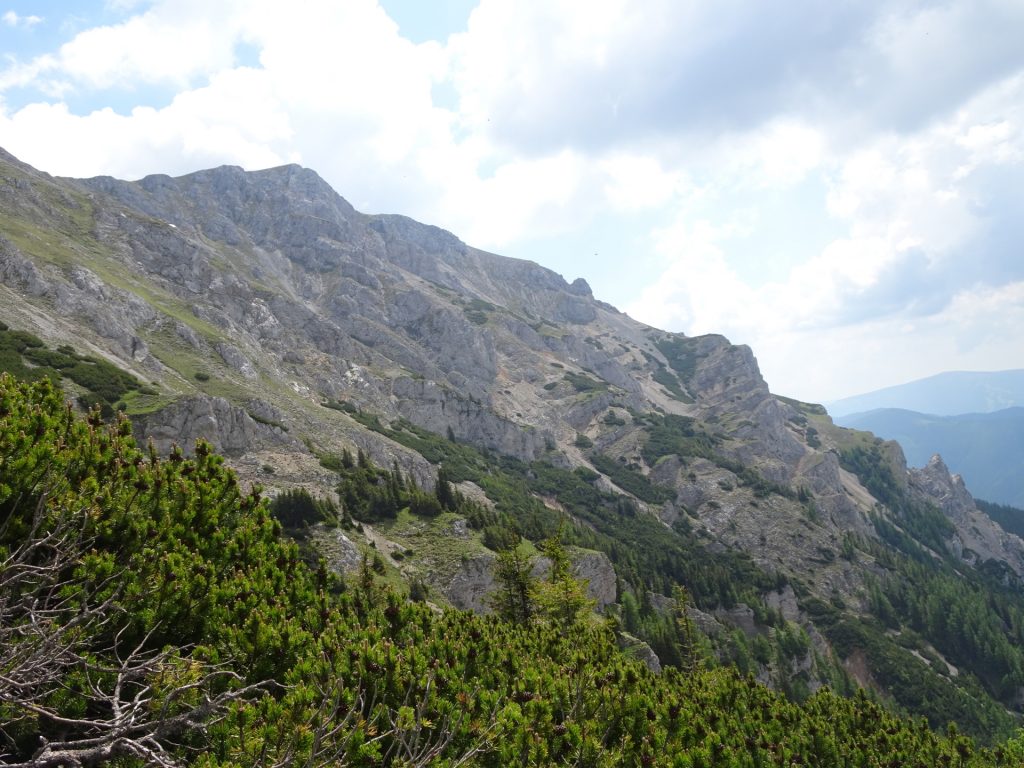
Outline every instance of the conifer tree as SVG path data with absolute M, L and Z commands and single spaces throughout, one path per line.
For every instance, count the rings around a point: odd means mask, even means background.
M 561 532 L 539 544 L 540 551 L 551 561 L 550 570 L 546 579 L 537 584 L 537 603 L 540 614 L 563 630 L 568 630 L 582 622 L 584 618 L 593 609 L 593 602 L 587 597 L 585 585 L 574 576 L 568 554 L 560 539 Z
M 435 494 L 438 501 L 445 510 L 454 511 L 458 505 L 458 495 L 452 485 L 448 472 L 442 464 L 439 468 L 435 488 Z
M 681 660 L 681 667 L 684 671 L 693 672 L 698 666 L 700 657 L 696 630 L 689 615 L 691 600 L 689 593 L 682 585 L 676 585 L 673 590 L 673 614 L 675 619 L 677 638 Z
M 496 560 L 494 573 L 498 588 L 491 598 L 492 607 L 499 616 L 520 626 L 528 624 L 537 611 L 536 601 L 537 581 L 532 574 L 529 560 L 516 547 L 499 552 Z

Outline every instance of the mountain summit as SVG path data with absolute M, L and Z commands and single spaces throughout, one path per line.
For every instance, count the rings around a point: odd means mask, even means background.
M 496 551 L 561 532 L 576 547 L 574 568 L 590 582 L 591 597 L 623 621 L 623 644 L 640 643 L 653 665 L 680 662 L 670 605 L 675 586 L 692 596 L 689 613 L 716 659 L 733 663 L 798 698 L 822 685 L 867 686 L 940 726 L 952 716 L 976 733 L 1007 731 L 1024 692 L 1024 656 L 986 594 L 1014 589 L 1024 575 L 1024 543 L 976 511 L 968 491 L 940 464 L 909 470 L 898 446 L 834 425 L 822 407 L 772 395 L 751 350 L 716 335 L 690 337 L 645 326 L 595 298 L 584 278 L 569 282 L 542 266 L 477 250 L 446 231 L 400 216 L 360 214 L 312 171 L 293 165 L 250 173 L 228 166 L 179 177 L 151 176 L 139 181 L 56 179 L 0 156 L 0 319 L 33 337 L 8 335 L 11 366 L 113 364 L 145 384 L 99 397 L 130 415 L 138 438 L 165 452 L 203 436 L 224 452 L 245 481 L 284 491 L 302 488 L 363 516 L 359 530 L 319 526 L 301 531 L 339 571 L 359 565 L 360 553 L 372 553 L 398 579 L 418 582 L 442 605 L 488 610 L 495 585 Z M 397 500 L 409 482 L 445 500 L 430 516 L 392 509 L 371 489 L 378 482 Z M 971 628 L 934 625 L 926 601 L 937 598 L 980 613 Z M 63 377 L 69 394 L 91 401 L 103 382 Z

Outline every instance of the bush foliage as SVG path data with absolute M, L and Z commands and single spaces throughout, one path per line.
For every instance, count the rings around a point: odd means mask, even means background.
M 7 764 L 69 765 L 50 745 L 103 745 L 106 762 L 194 765 L 510 766 L 774 766 L 807 765 L 992 766 L 1021 764 L 1019 741 L 988 752 L 952 729 L 945 735 L 890 713 L 861 693 L 848 699 L 822 689 L 799 704 L 730 669 L 687 665 L 657 675 L 619 651 L 611 625 L 590 620 L 566 571 L 557 540 L 544 547 L 555 565 L 531 615 L 481 616 L 451 611 L 442 614 L 383 589 L 368 565 L 347 583 L 325 569 L 307 566 L 257 491 L 246 492 L 207 444 L 199 443 L 192 459 L 176 451 L 165 460 L 135 447 L 126 421 L 108 425 L 76 417 L 50 382 L 22 383 L 0 375 L 0 599 L 6 668 L 0 680 L 0 755 Z M 130 690 L 147 692 L 149 704 L 132 711 L 150 728 L 144 737 L 101 730 L 122 687 L 114 685 L 129 658 L 143 659 Z M 15 555 L 27 546 L 39 552 L 67 551 L 47 618 L 30 632 L 17 630 L 51 584 L 43 569 L 12 572 Z M 23 661 L 42 639 L 59 640 L 65 652 L 27 669 Z M 799 654 L 806 641 L 790 631 L 787 642 Z M 26 683 L 25 675 L 39 668 L 49 673 Z M 79 616 L 102 616 L 104 620 L 75 624 Z M 686 647 L 686 625 L 674 627 Z

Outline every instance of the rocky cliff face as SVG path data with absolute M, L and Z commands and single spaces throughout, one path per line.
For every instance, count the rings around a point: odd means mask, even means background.
M 197 440 L 204 440 L 210 443 L 216 451 L 230 457 L 272 446 L 297 450 L 300 444 L 290 437 L 273 417 L 276 413 L 272 406 L 255 400 L 248 409 L 232 405 L 224 398 L 199 395 L 181 398 L 152 414 L 136 416 L 133 420 L 133 427 L 140 444 L 151 440 L 160 454 L 167 454 L 173 446 L 177 445 L 190 455 Z
M 322 475 L 288 468 L 311 466 L 320 455 L 356 449 L 430 487 L 437 470 L 417 452 L 387 438 L 353 416 L 375 415 L 384 426 L 404 421 L 494 453 L 597 474 L 594 487 L 627 498 L 649 524 L 695 532 L 710 552 L 743 552 L 766 571 L 797 579 L 812 595 L 862 608 L 871 562 L 840 556 L 851 537 L 877 538 L 871 519 L 879 502 L 839 460 L 851 441 L 821 410 L 771 394 L 751 350 L 715 335 L 692 338 L 647 327 L 594 298 L 584 279 L 569 282 L 546 268 L 473 249 L 448 232 L 398 216 L 368 216 L 357 211 L 311 171 L 293 165 L 251 173 L 227 166 L 178 178 L 152 176 L 139 181 L 54 179 L 0 154 L 0 319 L 58 344 L 72 339 L 150 382 L 156 394 L 127 399 L 140 440 L 153 439 L 161 451 L 203 437 L 227 454 L 247 479 L 267 484 L 266 455 L 292 455 L 269 481 L 284 487 L 302 483 L 328 494 Z M 1024 575 L 1024 546 L 980 516 L 962 484 L 937 460 L 922 470 L 899 469 L 910 492 L 941 509 L 958 531 L 951 546 L 969 564 L 995 559 Z M 467 561 L 446 588 L 454 604 L 482 609 L 491 571 L 485 555 Z M 616 601 L 616 576 L 606 556 L 577 563 L 599 605 Z M 787 603 L 791 621 L 808 621 Z
M 935 455 L 924 468 L 908 470 L 910 488 L 924 501 L 936 505 L 953 524 L 955 533 L 950 542 L 950 548 L 957 556 L 974 565 L 979 565 L 989 561 L 1006 563 L 1018 576 L 1024 576 L 1024 542 L 1018 536 L 1006 532 L 989 518 L 978 510 L 961 477 L 951 474 L 940 456 Z
M 689 338 L 647 328 L 595 299 L 584 279 L 569 283 L 544 267 L 475 250 L 443 230 L 400 217 L 359 214 L 313 172 L 293 165 L 249 174 L 229 166 L 176 178 L 152 176 L 135 183 L 102 177 L 74 182 L 50 178 L 6 156 L 1 193 L 6 224 L 0 244 L 0 275 L 9 294 L 10 314 L 56 336 L 81 325 L 84 338 L 160 383 L 172 404 L 138 417 L 139 434 L 165 446 L 203 436 L 231 455 L 276 446 L 366 445 L 371 453 L 396 459 L 404 450 L 384 444 L 322 401 L 340 402 L 528 461 L 542 457 L 566 467 L 590 463 L 580 435 L 599 450 L 676 493 L 675 498 L 653 510 L 668 524 L 684 516 L 774 567 L 809 569 L 846 529 L 867 533 L 868 493 L 852 493 L 833 452 L 810 445 L 798 409 L 770 394 L 751 351 L 717 336 Z M 664 457 L 650 466 L 643 455 L 648 431 L 630 415 L 654 411 L 693 418 L 715 442 L 715 459 Z M 969 535 L 970 499 L 936 479 L 941 471 L 924 470 L 913 486 L 964 522 L 964 547 L 985 556 L 1012 557 L 990 537 Z M 819 525 L 793 527 L 804 506 L 778 494 L 760 503 L 735 464 L 750 468 L 774 487 L 805 492 L 813 498 Z M 253 413 L 252 402 L 274 402 L 273 415 Z M 42 246 L 41 229 L 55 232 L 56 245 Z
M 445 231 L 398 216 L 367 216 L 356 211 L 313 172 L 293 165 L 249 174 L 229 166 L 180 177 L 152 176 L 133 183 L 103 177 L 75 182 L 52 179 L 7 157 L 2 198 L 9 223 L 0 246 L 0 274 L 21 305 L 32 304 L 86 327 L 86 338 L 155 377 L 178 402 L 138 419 L 140 433 L 164 445 L 206 437 L 227 453 L 240 454 L 276 443 L 302 450 L 300 441 L 356 443 L 366 438 L 357 425 L 319 407 L 322 401 L 345 402 L 388 419 L 403 418 L 432 431 L 529 461 L 541 457 L 569 466 L 589 462 L 578 436 L 678 493 L 675 500 L 656 510 L 667 522 L 685 515 L 775 565 L 808 567 L 808 553 L 834 548 L 837 534 L 849 527 L 866 531 L 862 505 L 846 490 L 835 455 L 809 446 L 794 408 L 770 394 L 751 351 L 716 335 L 691 339 L 650 329 L 594 299 L 584 279 L 569 283 L 541 266 L 477 251 Z M 756 470 L 769 483 L 808 491 L 828 525 L 792 531 L 793 504 L 779 497 L 762 506 L 723 462 L 666 460 L 650 467 L 641 455 L 647 434 L 627 414 L 654 410 L 695 418 L 717 440 L 716 455 Z M 33 228 L 45 221 L 64 236 L 56 249 L 39 248 Z M 276 417 L 253 419 L 245 404 L 257 400 L 275 402 Z M 995 546 L 971 539 L 968 550 L 1006 554 Z M 934 483 L 920 492 L 942 492 Z M 192 375 L 207 374 L 205 386 Z

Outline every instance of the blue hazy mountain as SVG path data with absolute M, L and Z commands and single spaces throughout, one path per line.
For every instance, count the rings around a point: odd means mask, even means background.
M 826 403 L 827 410 L 833 418 L 880 409 L 904 409 L 920 413 L 944 416 L 973 413 L 989 413 L 1016 406 L 1024 406 L 1024 369 L 994 372 L 946 372 L 922 379 Z
M 833 418 L 838 425 L 873 432 L 876 436 L 900 442 L 910 466 L 924 466 L 933 454 L 940 453 L 951 471 L 962 475 L 969 491 L 975 496 L 987 500 L 1024 509 L 1024 407 L 1012 407 L 988 413 L 972 413 L 948 416 L 939 416 L 903 409 L 885 408 Z

